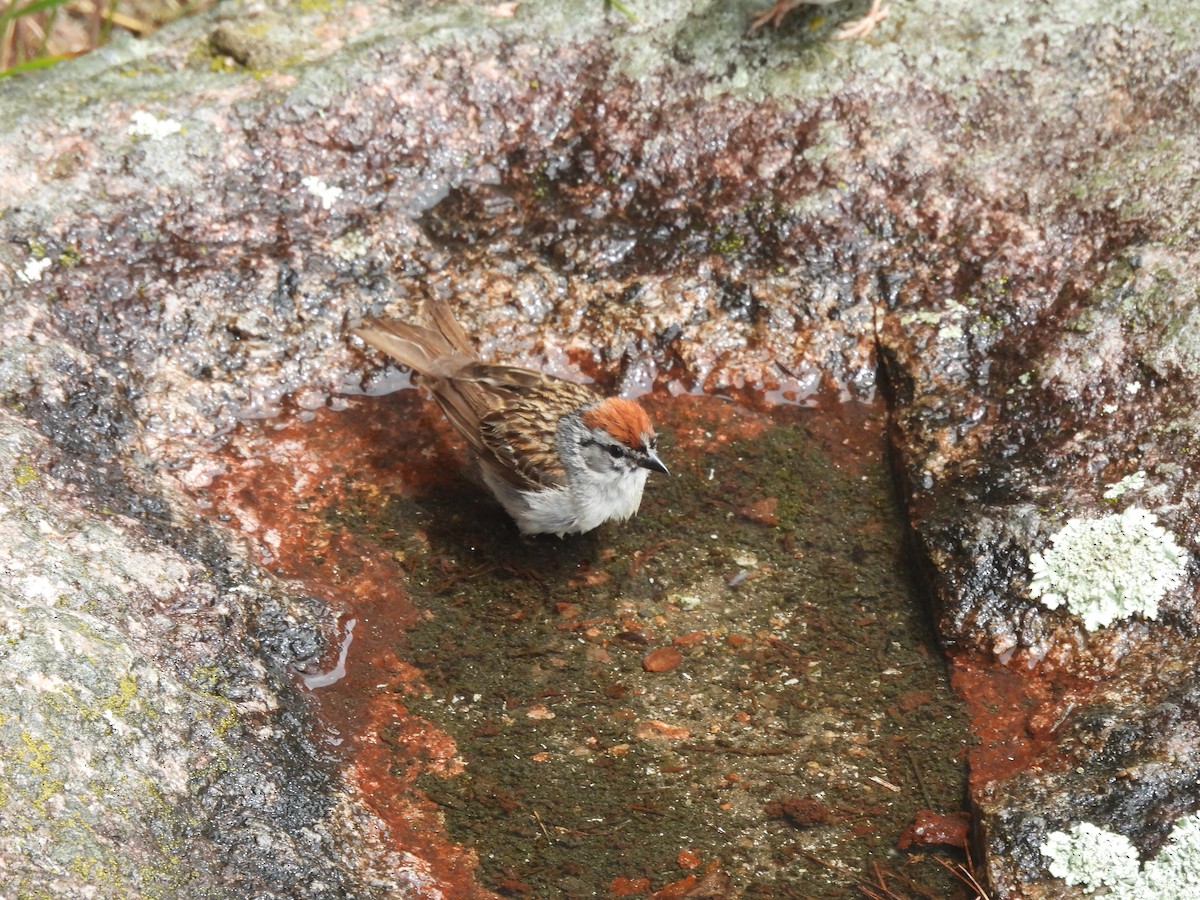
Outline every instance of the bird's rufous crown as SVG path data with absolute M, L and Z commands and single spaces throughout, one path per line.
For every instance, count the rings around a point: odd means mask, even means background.
M 585 412 L 582 417 L 584 424 L 589 428 L 605 430 L 614 438 L 630 448 L 642 446 L 648 435 L 653 434 L 653 426 L 647 414 L 639 404 L 631 400 L 620 398 L 610 398 Z

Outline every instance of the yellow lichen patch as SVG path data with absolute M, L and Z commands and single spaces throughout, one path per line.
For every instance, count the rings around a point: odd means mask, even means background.
M 19 737 L 24 747 L 18 750 L 22 760 L 31 773 L 39 776 L 46 775 L 49 771 L 54 750 L 48 742 L 26 732 L 22 732 Z
M 29 798 L 30 807 L 40 816 L 45 817 L 48 801 L 62 792 L 66 783 L 60 778 L 49 777 L 54 754 L 54 750 L 50 743 L 27 732 L 21 732 L 20 737 L 22 747 L 18 748 L 18 752 L 29 773 L 38 779 L 37 790 Z
M 217 721 L 214 727 L 214 734 L 219 738 L 224 739 L 229 730 L 240 720 L 235 711 L 232 710 Z
M 14 469 L 13 475 L 14 481 L 17 486 L 23 486 L 37 480 L 38 474 L 35 468 L 25 459 L 18 461 Z
M 60 778 L 47 778 L 42 780 L 33 801 L 34 808 L 44 815 L 47 802 L 64 791 L 66 786 L 65 781 Z
M 100 701 L 101 708 L 117 715 L 123 715 L 128 712 L 137 694 L 138 685 L 136 677 L 127 673 L 119 679 L 116 692 Z

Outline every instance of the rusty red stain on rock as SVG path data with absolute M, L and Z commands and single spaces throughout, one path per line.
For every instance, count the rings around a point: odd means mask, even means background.
M 683 657 L 681 652 L 672 646 L 658 648 L 645 655 L 642 660 L 642 667 L 646 672 L 659 673 L 670 671 L 676 668 L 682 663 Z
M 672 436 L 676 445 L 688 454 L 697 451 L 710 450 L 735 440 L 751 440 L 778 424 L 768 414 L 756 412 L 738 404 L 715 404 L 707 397 L 696 395 L 682 395 L 671 398 L 648 397 L 640 399 L 656 422 L 668 419 L 672 421 Z
M 931 702 L 933 698 L 930 692 L 922 690 L 914 690 L 903 693 L 897 700 L 897 705 L 900 710 L 905 713 L 909 713 Z
M 620 876 L 612 880 L 609 885 L 609 893 L 615 897 L 644 896 L 650 889 L 650 881 L 649 877 L 631 878 Z
M 905 827 L 897 841 L 897 849 L 906 850 L 914 847 L 947 846 L 966 849 L 969 835 L 970 815 L 965 812 L 957 812 L 950 815 L 943 815 L 927 809 L 921 809 L 916 814 L 913 823 Z
M 1005 667 L 983 653 L 968 652 L 951 657 L 951 685 L 969 706 L 976 742 L 969 754 L 969 778 L 972 789 L 980 789 L 989 782 L 1003 780 L 1037 762 L 1054 763 L 1042 758 L 1058 746 L 1053 734 L 1070 707 L 1062 702 L 1065 696 L 1084 697 L 1097 686 L 1078 676 L 1072 677 L 1047 664 L 1032 670 L 1022 667 Z
M 701 857 L 694 851 L 690 849 L 685 849 L 680 851 L 677 857 L 677 863 L 680 868 L 686 870 L 696 869 L 701 864 Z
M 374 417 L 340 416 L 320 409 L 310 423 L 295 422 L 281 429 L 242 432 L 230 443 L 225 460 L 226 470 L 204 493 L 215 521 L 226 515 L 247 526 L 248 539 L 256 542 L 260 561 L 282 577 L 302 582 L 305 590 L 324 598 L 331 608 L 347 610 L 360 620 L 344 679 L 323 689 L 317 715 L 339 734 L 350 735 L 347 774 L 363 804 L 386 826 L 386 836 L 398 850 L 414 855 L 447 896 L 494 897 L 477 883 L 474 852 L 452 842 L 442 828 L 440 810 L 416 785 L 424 774 L 453 775 L 462 769 L 454 739 L 431 723 L 410 713 L 404 699 L 426 689 L 419 671 L 394 655 L 392 634 L 414 623 L 418 614 L 404 594 L 404 560 L 369 547 L 346 529 L 330 529 L 326 515 L 345 504 L 344 461 L 352 458 L 372 484 L 363 492 L 367 497 L 403 493 L 420 480 L 437 481 L 436 466 L 400 471 L 377 453 L 379 424 Z M 374 622 L 387 623 L 388 633 L 369 625 Z
M 754 502 L 743 507 L 739 510 L 739 514 L 747 520 L 772 527 L 779 525 L 779 518 L 777 513 L 778 503 L 778 497 L 769 497 Z
M 693 631 L 678 636 L 673 639 L 673 644 L 684 649 L 688 649 L 696 646 L 704 642 L 708 636 L 707 632 L 703 631 Z

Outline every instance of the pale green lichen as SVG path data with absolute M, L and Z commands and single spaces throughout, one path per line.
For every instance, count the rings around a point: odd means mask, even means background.
M 1200 896 L 1200 813 L 1178 820 L 1167 842 L 1156 857 L 1146 863 L 1141 878 L 1136 886 L 1138 900 L 1157 898 L 1161 900 L 1178 900 Z
M 1069 886 L 1081 886 L 1089 893 L 1106 886 L 1128 889 L 1138 877 L 1140 864 L 1136 848 L 1125 836 L 1108 832 L 1088 822 L 1082 822 L 1072 827 L 1069 832 L 1052 832 L 1041 846 L 1041 852 L 1051 860 L 1048 868 L 1051 875 L 1063 879 Z
M 1152 513 L 1135 505 L 1121 513 L 1094 519 L 1071 519 L 1051 539 L 1051 547 L 1030 557 L 1031 580 L 1030 594 L 1052 610 L 1065 604 L 1073 614 L 1080 616 L 1086 629 L 1090 631 L 1138 613 L 1150 618 L 1157 618 L 1159 600 L 1182 581 L 1187 555 L 1170 532 L 1160 526 Z
M 342 259 L 347 262 L 351 262 L 366 255 L 370 249 L 368 237 L 360 230 L 350 230 L 332 242 L 331 249 Z
M 1041 846 L 1041 852 L 1050 859 L 1049 872 L 1072 886 L 1080 886 L 1089 893 L 1104 888 L 1111 888 L 1105 895 L 1130 900 L 1188 900 L 1200 895 L 1200 813 L 1177 820 L 1171 835 L 1156 857 L 1140 865 L 1136 848 L 1126 837 L 1106 831 L 1088 822 L 1079 823 L 1066 832 L 1052 832 Z
M 1127 492 L 1138 490 L 1145 486 L 1147 477 L 1144 471 L 1140 470 L 1124 477 L 1107 487 L 1102 496 L 1107 500 L 1115 500 Z

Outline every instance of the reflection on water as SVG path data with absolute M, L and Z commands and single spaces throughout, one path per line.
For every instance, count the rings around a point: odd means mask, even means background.
M 311 691 L 328 687 L 342 680 L 346 675 L 346 664 L 353 638 L 353 631 L 357 623 L 356 618 L 349 618 L 345 623 L 345 635 L 342 640 L 336 664 L 328 671 L 301 676 L 301 680 L 305 687 Z

